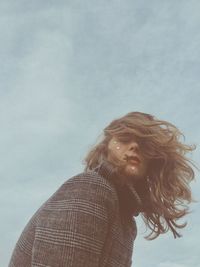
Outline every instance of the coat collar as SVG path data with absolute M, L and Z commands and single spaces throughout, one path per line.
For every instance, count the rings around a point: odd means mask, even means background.
M 142 211 L 144 210 L 144 201 L 141 193 L 138 186 L 132 184 L 132 183 L 128 182 L 117 172 L 117 168 L 111 163 L 107 161 L 103 161 L 93 170 L 112 182 L 117 190 L 121 208 L 121 211 L 126 213 L 127 215 L 136 216 Z

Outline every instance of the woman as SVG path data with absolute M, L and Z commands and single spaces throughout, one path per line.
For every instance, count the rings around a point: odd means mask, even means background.
M 177 220 L 184 217 L 188 212 L 188 205 L 192 200 L 189 184 L 194 178 L 194 173 L 191 161 L 186 158 L 186 153 L 195 148 L 184 144 L 180 141 L 181 133 L 172 123 L 156 119 L 153 115 L 137 112 L 131 112 L 120 118 L 113 121 L 105 128 L 101 141 L 89 151 L 84 162 L 86 166 L 83 172 L 67 180 L 42 206 L 32 217 L 19 238 L 10 261 L 9 267 L 76 267 L 114 267 L 131 266 L 134 241 L 138 232 L 134 216 L 141 215 L 150 232 L 146 239 L 154 239 L 170 230 L 175 238 L 181 236 L 178 230 L 186 226 L 186 223 L 180 225 Z

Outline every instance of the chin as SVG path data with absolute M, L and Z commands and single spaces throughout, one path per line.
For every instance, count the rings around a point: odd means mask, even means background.
M 138 169 L 133 170 L 129 168 L 126 168 L 125 171 L 125 175 L 128 177 L 136 179 L 141 179 L 142 176 L 138 170 Z
M 125 169 L 126 172 L 132 174 L 139 174 L 139 170 L 137 166 L 127 166 Z M 134 169 L 131 168 L 135 167 L 134 168 Z

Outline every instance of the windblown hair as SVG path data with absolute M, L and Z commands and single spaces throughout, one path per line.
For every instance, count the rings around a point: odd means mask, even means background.
M 197 147 L 184 144 L 180 141 L 181 135 L 184 139 L 184 135 L 172 124 L 166 121 L 160 120 L 149 114 L 138 112 L 131 112 L 120 118 L 113 120 L 104 130 L 103 140 L 91 149 L 84 160 L 86 165 L 85 170 L 90 170 L 96 167 L 103 160 L 107 158 L 107 146 L 110 139 L 114 136 L 123 142 L 127 142 L 127 138 L 133 137 L 137 139 L 140 151 L 149 161 L 147 173 L 147 179 L 143 180 L 148 184 L 148 198 L 150 205 L 147 210 L 143 211 L 141 214 L 145 224 L 151 231 L 145 238 L 151 240 L 170 230 L 172 231 L 174 238 L 182 236 L 177 231 L 178 228 L 184 228 L 188 223 L 177 224 L 177 220 L 189 213 L 189 209 L 188 204 L 193 201 L 191 191 L 189 184 L 194 178 L 195 174 L 191 165 L 195 167 L 194 163 L 185 156 L 187 152 L 192 151 Z M 119 161 L 115 164 L 119 167 Z

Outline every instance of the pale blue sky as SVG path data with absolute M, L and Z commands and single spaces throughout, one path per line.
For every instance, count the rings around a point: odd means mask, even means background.
M 83 170 L 82 161 L 86 153 L 97 140 L 103 129 L 110 121 L 131 111 L 139 111 L 152 114 L 159 118 L 174 123 L 186 136 L 186 143 L 199 145 L 200 139 L 200 27 L 200 0 L 152 0 L 124 0 L 109 0 L 34 1 L 1 0 L 0 5 L 0 56 L 1 60 L 0 77 L 0 122 L 1 126 L 0 145 L 1 149 L 0 186 L 1 218 L 0 237 L 0 266 L 7 266 L 11 253 L 18 238 L 26 223 L 43 202 L 67 179 Z M 199 267 L 199 252 L 200 242 L 197 236 L 200 218 L 199 214 L 200 210 L 199 203 L 194 203 L 192 207 L 193 212 L 187 216 L 188 227 L 184 229 L 182 238 L 174 240 L 171 234 L 164 235 L 153 241 L 146 241 L 143 237 L 144 228 L 141 219 L 137 218 L 139 228 L 133 255 L 133 267 Z M 200 182 L 198 171 L 196 181 L 191 184 L 195 198 L 199 199 Z M 197 164 L 200 160 L 199 146 L 190 156 Z

